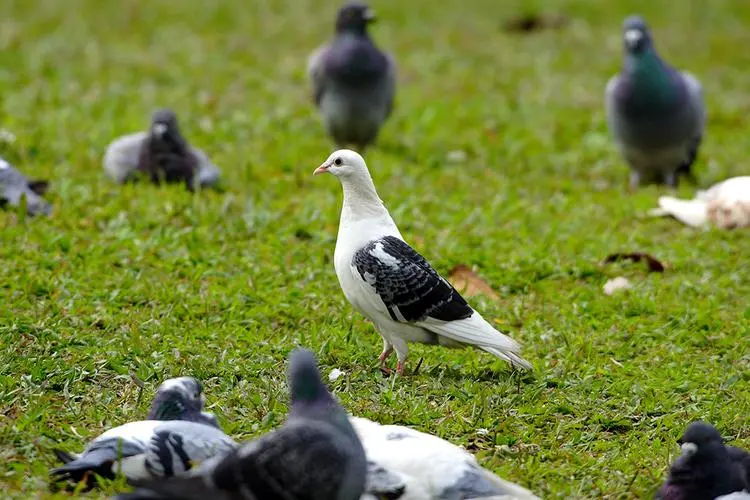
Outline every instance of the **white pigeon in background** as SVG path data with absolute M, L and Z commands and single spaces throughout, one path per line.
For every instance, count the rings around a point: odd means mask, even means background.
M 750 176 L 743 176 L 728 179 L 717 184 L 705 191 L 698 191 L 694 200 L 684 200 L 668 196 L 661 196 L 658 201 L 659 207 L 650 211 L 652 216 L 671 216 L 687 225 L 697 227 L 712 224 L 719 228 L 726 229 L 745 227 L 750 227 Z
M 349 417 L 364 447 L 368 462 L 368 485 L 363 500 L 375 498 L 396 498 L 400 500 L 440 500 L 447 499 L 464 500 L 469 499 L 502 500 L 538 500 L 537 496 L 520 486 L 502 479 L 479 465 L 474 456 L 462 448 L 435 436 L 397 425 L 382 425 L 364 418 Z
M 408 352 L 407 341 L 455 347 L 475 346 L 511 363 L 515 367 L 531 369 L 531 365 L 519 355 L 521 346 L 514 340 L 498 331 L 473 310 L 449 282 L 439 275 L 421 255 L 405 243 L 396 225 L 378 195 L 364 160 L 358 153 L 350 150 L 337 150 L 315 171 L 315 175 L 327 172 L 337 177 L 342 184 L 344 196 L 334 260 L 335 269 L 344 294 L 349 301 L 359 312 L 372 321 L 383 338 L 384 346 L 379 358 L 381 370 L 390 373 L 385 364 L 395 347 L 398 359 L 396 372 L 402 375 Z

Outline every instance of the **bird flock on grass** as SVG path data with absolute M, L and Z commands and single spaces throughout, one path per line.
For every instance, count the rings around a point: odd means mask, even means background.
M 128 422 L 98 435 L 80 454 L 53 449 L 61 465 L 50 470 L 52 482 L 94 488 L 103 480 L 122 476 L 136 489 L 116 495 L 118 500 L 175 499 L 405 500 L 536 499 L 537 495 L 482 468 L 474 456 L 459 446 L 408 427 L 382 424 L 348 414 L 323 382 L 313 353 L 300 347 L 291 353 L 288 364 L 289 414 L 283 426 L 250 442 L 239 443 L 223 432 L 215 415 L 206 412 L 202 383 L 188 376 L 163 381 L 144 420 Z M 349 3 L 338 10 L 333 40 L 315 50 L 308 59 L 308 73 L 314 103 L 324 127 L 337 148 L 313 173 L 334 175 L 342 184 L 343 202 L 333 264 L 343 293 L 354 309 L 372 322 L 384 341 L 378 364 L 385 375 L 393 374 L 388 359 L 396 351 L 395 375 L 404 376 L 410 342 L 457 348 L 474 347 L 505 361 L 516 370 L 533 370 L 532 364 L 522 357 L 520 343 L 494 327 L 404 239 L 380 197 L 361 152 L 376 144 L 378 133 L 394 109 L 397 75 L 394 57 L 376 47 L 367 30 L 375 18 L 373 10 L 363 3 Z M 654 182 L 676 187 L 681 175 L 690 178 L 706 128 L 706 110 L 700 81 L 688 72 L 675 69 L 660 57 L 648 26 L 640 16 L 630 16 L 623 22 L 623 69 L 604 86 L 606 121 L 616 146 L 630 170 L 630 189 Z M 105 174 L 118 183 L 137 181 L 184 184 L 190 192 L 219 185 L 220 171 L 203 150 L 193 147 L 182 134 L 175 112 L 167 108 L 154 111 L 148 130 L 118 138 L 109 145 L 103 159 Z M 689 423 L 679 441 L 680 450 L 655 497 L 666 500 L 750 499 L 750 453 L 726 444 L 718 430 L 706 422 Z M 750 227 L 750 176 L 730 178 L 686 201 L 663 195 L 651 215 L 672 217 L 690 226 Z M 31 215 L 51 214 L 51 205 L 41 197 L 49 185 L 44 181 L 30 181 L 7 161 L 0 159 L 0 203 L 20 207 Z

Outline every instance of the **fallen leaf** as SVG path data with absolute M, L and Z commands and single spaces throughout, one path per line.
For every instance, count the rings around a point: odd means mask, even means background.
M 463 264 L 458 264 L 449 272 L 449 280 L 454 287 L 461 293 L 470 297 L 482 294 L 496 302 L 500 300 L 499 295 L 491 288 L 489 284 L 467 266 Z
M 626 290 L 632 288 L 630 281 L 623 277 L 617 277 L 607 281 L 603 286 L 603 290 L 606 295 L 611 296 L 616 292 L 620 290 Z
M 622 260 L 630 260 L 634 262 L 638 262 L 645 260 L 648 266 L 649 272 L 663 272 L 666 266 L 654 257 L 648 254 L 640 252 L 633 252 L 631 253 L 615 253 L 606 257 L 603 263 L 610 263 Z

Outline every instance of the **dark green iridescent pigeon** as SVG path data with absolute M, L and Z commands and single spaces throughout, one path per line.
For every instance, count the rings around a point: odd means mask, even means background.
M 690 167 L 695 161 L 704 130 L 706 116 L 705 105 L 701 86 L 698 80 L 689 73 L 678 71 L 662 60 L 654 47 L 650 31 L 644 20 L 638 16 L 630 16 L 623 22 L 624 62 L 621 72 L 608 81 L 605 93 L 605 101 L 608 126 L 621 153 L 631 169 L 630 187 L 635 190 L 641 183 L 656 182 L 676 187 L 678 174 L 691 175 Z
M 171 499 L 190 500 L 212 499 L 217 500 L 252 499 L 275 500 L 359 500 L 365 489 L 367 466 L 364 449 L 345 411 L 330 393 L 322 381 L 313 355 L 309 350 L 299 349 L 291 354 L 288 377 L 291 397 L 290 413 L 287 420 L 282 427 L 253 441 L 244 444 L 234 451 L 206 462 L 186 475 L 178 477 L 131 482 L 139 487 L 135 492 L 118 496 L 119 500 Z

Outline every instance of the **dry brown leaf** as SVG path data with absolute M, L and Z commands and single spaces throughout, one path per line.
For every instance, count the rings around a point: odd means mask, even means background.
M 497 303 L 500 299 L 499 295 L 492 289 L 488 283 L 467 266 L 463 264 L 458 264 L 451 269 L 449 276 L 449 280 L 454 287 L 462 294 L 470 297 L 481 294 L 486 296 Z
M 648 254 L 641 252 L 633 252 L 629 253 L 617 253 L 611 254 L 604 259 L 604 263 L 609 263 L 616 262 L 620 260 L 629 260 L 636 262 L 645 261 L 648 267 L 649 272 L 664 272 L 666 266 L 656 258 Z

